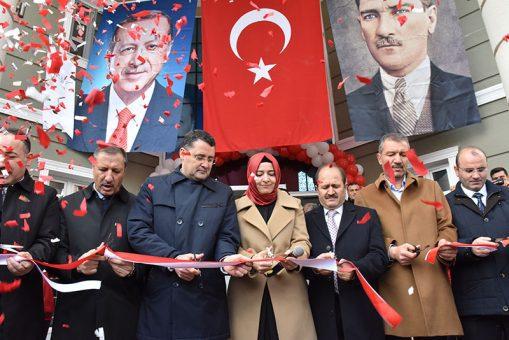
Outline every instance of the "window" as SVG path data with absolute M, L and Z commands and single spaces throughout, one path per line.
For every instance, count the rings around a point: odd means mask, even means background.
M 298 173 L 299 191 L 299 192 L 314 191 L 315 191 L 315 187 L 314 183 L 313 178 L 309 176 L 306 172 L 302 171 Z
M 437 181 L 439 185 L 445 194 L 449 193 L 458 180 L 454 170 L 455 158 L 458 151 L 458 146 L 455 146 L 428 154 L 420 156 L 421 159 L 429 170 L 429 173 L 424 177 L 426 178 Z
M 93 177 L 92 174 L 92 169 L 80 166 L 74 166 L 69 169 L 69 164 L 52 160 L 41 158 L 39 158 L 39 163 L 45 162 L 45 169 L 31 175 L 36 179 L 38 175 L 51 177 L 50 181 L 44 183 L 56 189 L 59 197 L 67 196 L 82 189 L 91 183 Z

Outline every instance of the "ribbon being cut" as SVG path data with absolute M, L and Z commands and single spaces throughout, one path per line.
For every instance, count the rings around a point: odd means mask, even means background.
M 497 241 L 497 245 L 486 243 L 471 244 L 467 243 L 456 242 L 452 242 L 449 244 L 445 244 L 442 246 L 433 248 L 428 251 L 425 257 L 425 261 L 431 264 L 435 264 L 438 253 L 441 247 L 464 248 L 485 248 L 492 249 L 493 251 L 497 250 L 500 245 L 506 247 L 509 243 L 509 239 L 507 238 Z

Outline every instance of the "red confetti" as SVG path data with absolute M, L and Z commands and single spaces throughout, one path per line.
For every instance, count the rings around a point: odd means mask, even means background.
M 17 221 L 15 220 L 9 220 L 4 223 L 5 228 L 6 227 L 13 228 L 18 226 L 19 225 Z
M 31 231 L 30 230 L 29 224 L 28 223 L 26 219 L 22 220 L 24 221 L 22 229 L 22 231 L 27 232 Z
M 391 166 L 390 162 L 388 161 L 383 165 L 383 169 L 385 174 L 388 178 L 390 182 L 390 183 L 395 184 L 396 182 L 394 171 Z
M 63 64 L 62 57 L 60 53 L 56 52 L 50 55 L 50 64 L 47 69 L 48 74 L 58 74 Z
M 338 84 L 337 89 L 340 90 L 341 90 L 347 80 L 348 80 L 349 76 L 348 76 L 340 82 Z
M 508 34 L 504 35 L 504 36 L 502 40 L 506 41 L 504 42 L 509 42 L 509 34 Z
M 26 213 L 23 213 L 19 215 L 19 218 L 22 219 L 27 219 L 31 217 L 31 216 L 30 212 Z
M 176 99 L 174 103 L 173 102 L 173 107 L 176 108 L 181 104 L 179 103 L 181 103 L 179 99 Z
M 122 238 L 122 225 L 119 223 L 115 223 L 116 230 L 116 234 L 118 238 Z
M 330 39 L 327 40 L 327 43 L 331 49 L 332 48 L 334 47 L 334 41 Z
M 198 59 L 196 50 L 194 49 L 193 49 L 190 56 L 191 59 L 196 61 Z
M 84 101 L 89 106 L 88 111 L 88 113 L 92 113 L 93 110 L 96 105 L 99 105 L 105 102 L 105 97 L 104 93 L 100 90 L 96 88 L 95 88 L 91 90 L 91 91 L 87 96 Z
M 205 83 L 203 81 L 201 84 L 200 82 L 197 86 L 199 90 L 203 91 L 204 87 L 205 87 Z
M 83 199 L 80 205 L 80 209 L 79 210 L 75 210 L 73 211 L 73 215 L 77 217 L 82 217 L 86 215 L 87 213 L 87 205 L 86 198 L 83 198 Z
M 224 95 L 225 97 L 230 98 L 234 97 L 236 93 L 236 92 L 232 90 L 232 91 L 225 92 Z
M 70 325 L 65 323 L 63 323 L 62 326 L 62 328 L 66 328 L 66 329 L 70 328 Z
M 45 149 L 47 149 L 50 143 L 50 139 L 48 135 L 39 124 L 38 124 L 36 128 L 39 141 L 39 144 Z
M 21 284 L 21 279 L 16 279 L 13 281 L 8 283 L 6 282 L 0 282 L 0 293 L 4 294 L 5 293 L 9 293 L 19 288 Z
M 249 4 L 253 7 L 259 11 L 260 10 L 259 6 L 252 1 L 251 0 Z
M 35 181 L 34 184 L 34 193 L 38 195 L 44 195 L 45 191 L 45 187 L 43 182 L 39 181 Z
M 371 215 L 369 211 L 361 218 L 361 219 L 357 221 L 357 224 L 364 224 L 368 222 L 371 218 Z
M 60 204 L 62 209 L 65 209 L 67 207 L 68 203 L 68 201 L 66 200 L 61 200 Z
M 186 24 L 187 26 L 188 21 L 186 16 L 182 16 L 181 18 L 176 21 L 175 26 L 177 30 L 177 35 Z
M 191 69 L 191 65 L 189 64 L 188 64 L 184 67 L 184 71 L 187 73 L 189 73 Z
M 23 89 L 19 89 L 7 93 L 5 96 L 6 98 L 10 100 L 15 99 L 19 101 L 23 100 L 27 98 Z
M 143 10 L 141 11 L 136 13 L 132 15 L 134 17 L 138 19 L 140 19 L 151 14 L 151 11 L 147 10 Z
M 274 85 L 270 85 L 270 86 L 264 89 L 260 95 L 260 96 L 264 98 L 269 97 L 267 96 L 271 93 L 273 86 L 274 88 Z
M 426 167 L 423 162 L 418 156 L 414 149 L 411 149 L 407 151 L 406 155 L 415 172 L 418 176 L 425 176 L 429 171 Z
M 174 3 L 172 8 L 171 11 L 176 12 L 182 8 L 182 4 L 176 3 Z
M 91 165 L 95 165 L 97 162 L 94 156 L 92 154 L 89 158 L 88 156 L 88 160 Z
M 358 75 L 356 75 L 356 77 L 358 81 L 367 85 L 371 84 L 372 80 L 371 78 L 365 77 Z
M 68 149 L 63 149 L 61 150 L 57 149 L 55 150 L 58 155 L 62 156 L 66 154 L 67 150 Z
M 22 195 L 21 195 L 17 198 L 21 201 L 27 203 L 31 202 L 30 201 L 26 196 Z
M 148 189 L 152 191 L 154 189 L 154 185 L 151 183 L 150 183 L 147 185 Z
M 443 208 L 443 204 L 441 202 L 437 201 L 429 201 L 421 199 L 421 202 L 425 204 L 430 205 L 434 207 L 438 210 L 444 209 Z
M 144 64 L 146 61 L 146 59 L 140 55 L 138 55 L 137 60 L 141 62 L 141 64 Z
M 400 26 L 403 26 L 406 22 L 408 18 L 406 17 L 408 16 L 403 15 L 401 15 L 397 17 L 398 23 L 399 21 Z
M 0 315 L 0 325 L 2 325 L 5 319 L 5 316 L 2 312 Z

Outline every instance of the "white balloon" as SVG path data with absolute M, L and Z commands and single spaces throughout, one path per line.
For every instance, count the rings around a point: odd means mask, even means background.
M 359 175 L 363 175 L 364 171 L 364 169 L 362 165 L 358 164 L 356 164 L 357 170 L 358 168 L 358 173 Z
M 325 154 L 329 150 L 329 146 L 328 143 L 324 142 L 319 142 L 321 143 L 317 143 L 318 152 L 321 154 Z
M 312 158 L 311 162 L 313 166 L 318 168 L 319 167 L 322 165 L 322 157 L 320 155 L 316 155 L 316 156 Z
M 306 152 L 307 156 L 311 158 L 314 158 L 317 154 L 318 156 L 318 149 L 315 145 L 311 145 L 307 148 Z
M 330 152 L 326 152 L 322 157 L 323 163 L 326 164 L 332 163 L 334 159 L 334 155 Z

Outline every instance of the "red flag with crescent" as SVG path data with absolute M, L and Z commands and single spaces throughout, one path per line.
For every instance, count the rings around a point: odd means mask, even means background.
M 326 75 L 326 65 L 324 61 L 324 42 L 319 1 L 286 1 L 257 0 L 232 2 L 222 1 L 202 1 L 203 61 L 204 128 L 215 137 L 218 151 L 240 151 L 259 148 L 301 144 L 327 140 L 332 137 Z

